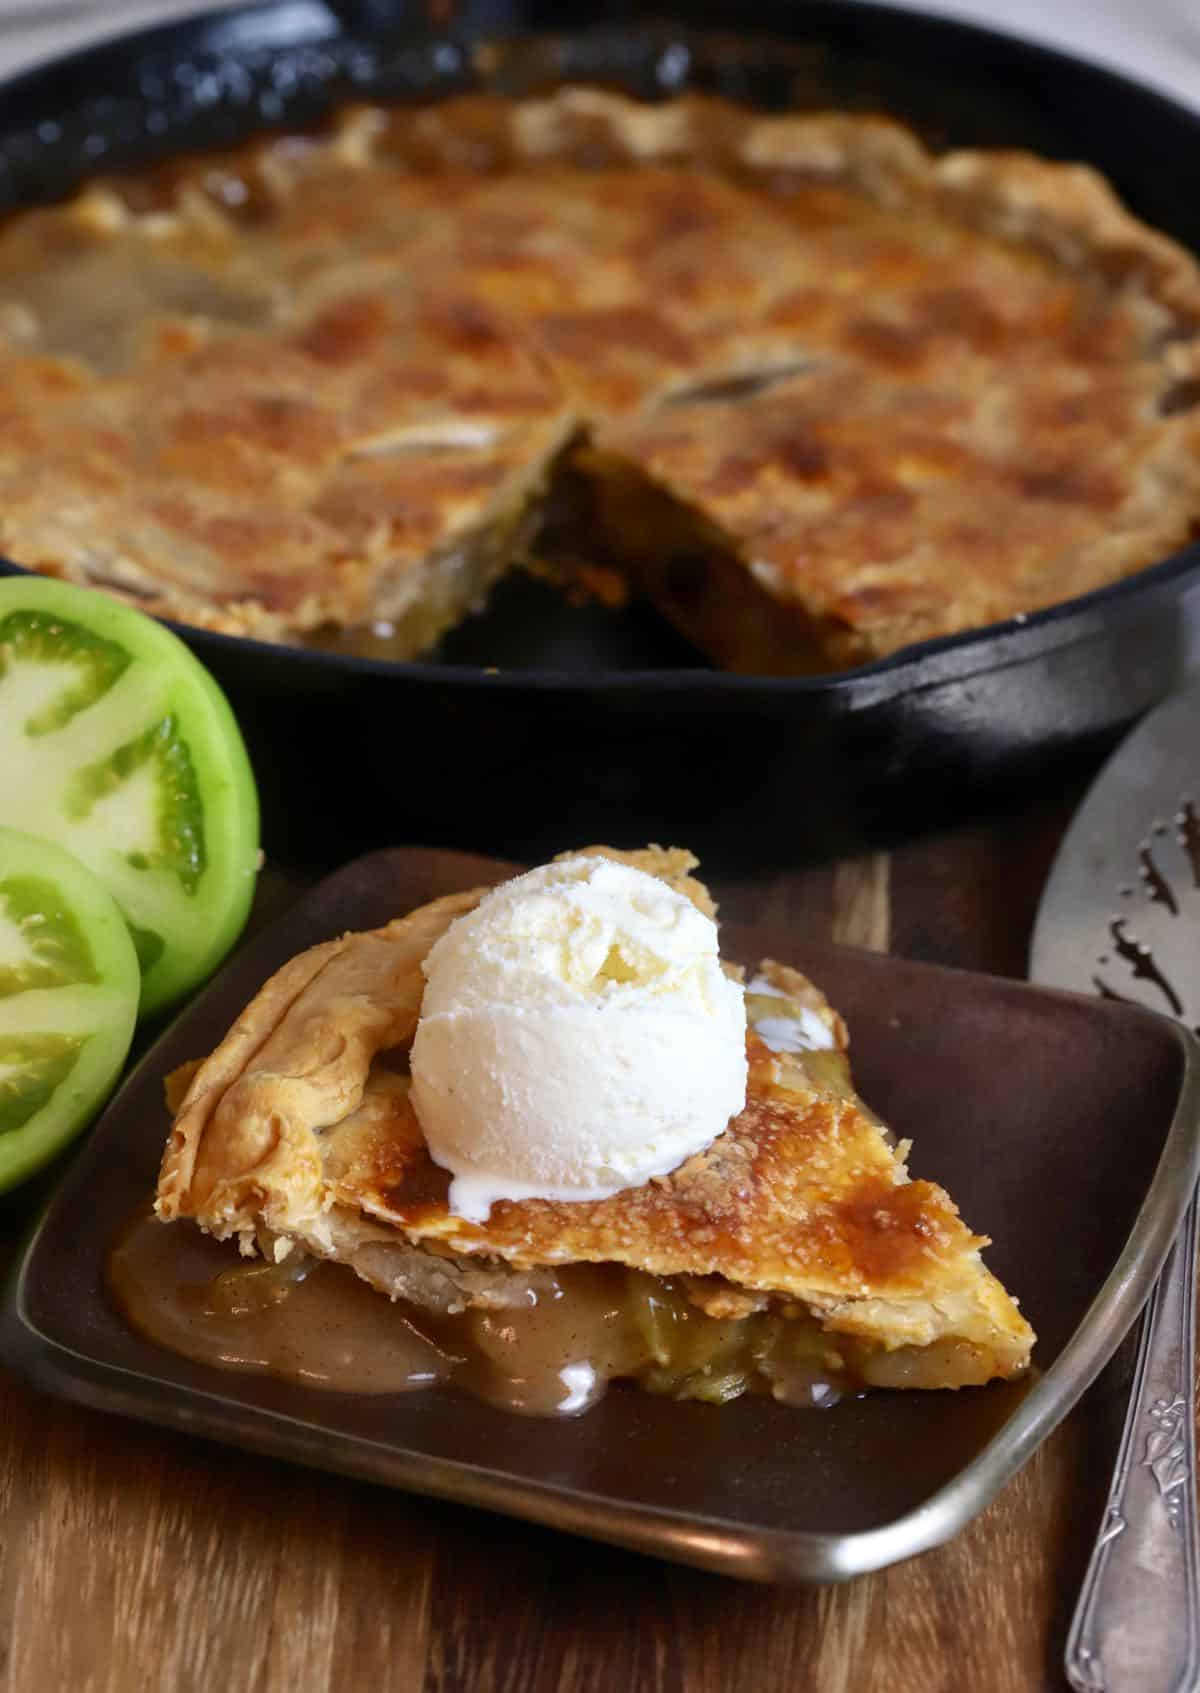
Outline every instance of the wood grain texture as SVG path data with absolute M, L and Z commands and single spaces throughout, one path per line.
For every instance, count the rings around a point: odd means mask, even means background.
M 888 1693 L 917 1686 L 929 1693 L 1028 1693 L 1061 1688 L 1060 1650 L 1111 1461 L 1123 1400 L 1119 1365 L 991 1508 L 951 1544 L 906 1565 L 837 1589 L 793 1591 L 748 1587 L 456 1507 L 411 1499 L 51 1402 L 0 1376 L 0 1693 L 347 1693 L 851 1693 Z M 1060 821 L 1041 815 L 1006 831 L 978 829 L 826 868 L 742 878 L 723 887 L 723 911 L 736 917 L 975 967 L 1020 973 L 1033 912 Z M 15 1241 L 25 1207 L 12 1199 L 0 1209 L 0 1236 Z
M 882 952 L 888 951 L 890 932 L 890 863 L 887 854 L 876 853 L 846 860 L 836 865 L 833 873 L 831 938 L 842 943 Z

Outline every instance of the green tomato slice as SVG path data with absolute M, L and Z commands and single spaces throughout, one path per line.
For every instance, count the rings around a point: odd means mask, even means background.
M 136 1019 L 142 976 L 134 947 L 120 910 L 100 881 L 68 853 L 45 840 L 0 827 L 0 1192 L 39 1169 L 85 1126 L 107 1096 L 126 1058 Z
M 0 579 L 0 822 L 60 844 L 90 868 L 108 888 L 126 918 L 142 971 L 141 1013 L 155 1012 L 203 981 L 230 948 L 244 924 L 254 890 L 259 855 L 257 796 L 246 750 L 228 702 L 210 675 L 177 636 L 152 619 L 100 593 L 44 578 L 24 576 Z

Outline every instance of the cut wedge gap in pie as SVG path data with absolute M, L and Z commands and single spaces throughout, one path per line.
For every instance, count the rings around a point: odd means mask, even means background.
M 327 1259 L 401 1305 L 395 1311 L 454 1361 L 453 1376 L 480 1394 L 523 1410 L 578 1410 L 595 1401 L 609 1379 L 631 1379 L 653 1392 L 720 1402 L 757 1390 L 792 1403 L 819 1404 L 872 1387 L 955 1388 L 1022 1374 L 1035 1337 L 1010 1296 L 980 1259 L 983 1246 L 940 1186 L 907 1176 L 906 1151 L 853 1091 L 844 1023 L 817 988 L 789 966 L 765 960 L 746 988 L 749 1073 L 746 1106 L 710 1146 L 668 1174 L 596 1201 L 499 1200 L 480 1224 L 449 1209 L 449 1174 L 432 1161 L 412 1104 L 404 1060 L 421 1014 L 424 957 L 456 918 L 474 909 L 486 888 L 444 897 L 378 930 L 347 935 L 299 955 L 267 982 L 213 1054 L 176 1080 L 177 1110 L 158 1179 L 157 1215 L 169 1224 L 189 1219 L 295 1286 L 297 1264 Z M 710 913 L 711 902 L 686 851 L 653 849 L 614 856 L 664 879 Z

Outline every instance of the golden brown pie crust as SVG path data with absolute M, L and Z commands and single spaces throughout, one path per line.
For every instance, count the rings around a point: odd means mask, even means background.
M 1200 270 L 1183 250 L 1130 217 L 1095 172 L 1012 152 L 930 154 L 897 123 L 834 113 L 771 118 L 696 95 L 655 106 L 574 87 L 537 101 L 468 96 L 426 108 L 349 110 L 322 136 L 267 139 L 230 156 L 185 160 L 145 178 L 94 186 L 68 205 L 18 216 L 0 232 L 0 552 L 33 568 L 101 586 L 164 616 L 279 641 L 378 621 L 397 631 L 397 655 L 420 650 L 476 602 L 519 544 L 523 523 L 571 439 L 584 439 L 598 526 L 667 612 L 722 662 L 746 669 L 830 669 L 1064 600 L 1145 567 L 1188 540 L 1200 513 Z

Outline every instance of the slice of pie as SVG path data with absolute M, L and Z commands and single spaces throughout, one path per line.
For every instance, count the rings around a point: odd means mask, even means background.
M 536 99 L 467 95 L 424 107 L 349 109 L 318 134 L 268 137 L 232 154 L 176 161 L 145 177 L 95 185 L 69 204 L 12 218 L 0 231 L 0 555 L 128 597 L 159 615 L 270 640 L 335 642 L 404 659 L 426 650 L 522 552 L 547 484 L 572 513 L 579 551 L 619 568 L 721 666 L 789 674 L 858 665 L 918 642 L 1042 608 L 1123 578 L 1184 545 L 1200 519 L 1200 267 L 1179 247 L 1131 217 L 1095 173 L 1011 152 L 929 153 L 904 127 L 881 118 L 833 113 L 769 116 L 696 95 L 652 105 L 578 86 Z
M 593 1334 L 591 1365 L 602 1375 L 634 1378 L 653 1391 L 721 1400 L 751 1389 L 809 1399 L 869 1386 L 958 1387 L 1016 1375 L 1026 1369 L 1034 1336 L 1009 1295 L 980 1259 L 985 1240 L 969 1231 L 943 1189 L 907 1174 L 906 1152 L 853 1092 L 844 1024 L 816 987 L 787 966 L 765 961 L 747 991 L 749 1079 L 746 1107 L 711 1146 L 666 1177 L 590 1202 L 498 1201 L 484 1224 L 468 1223 L 447 1208 L 448 1174 L 431 1161 L 409 1098 L 406 1054 L 417 1025 L 424 985 L 420 963 L 438 937 L 487 890 L 476 889 L 436 901 L 381 929 L 328 942 L 295 958 L 264 986 L 214 1053 L 189 1076 L 164 1156 L 156 1201 L 161 1219 L 192 1218 L 209 1233 L 280 1263 L 302 1253 L 336 1261 L 432 1324 L 442 1343 L 465 1355 L 483 1348 L 492 1361 L 542 1302 L 579 1314 L 579 1330 Z M 669 881 L 712 912 L 689 853 L 652 849 L 620 857 Z

